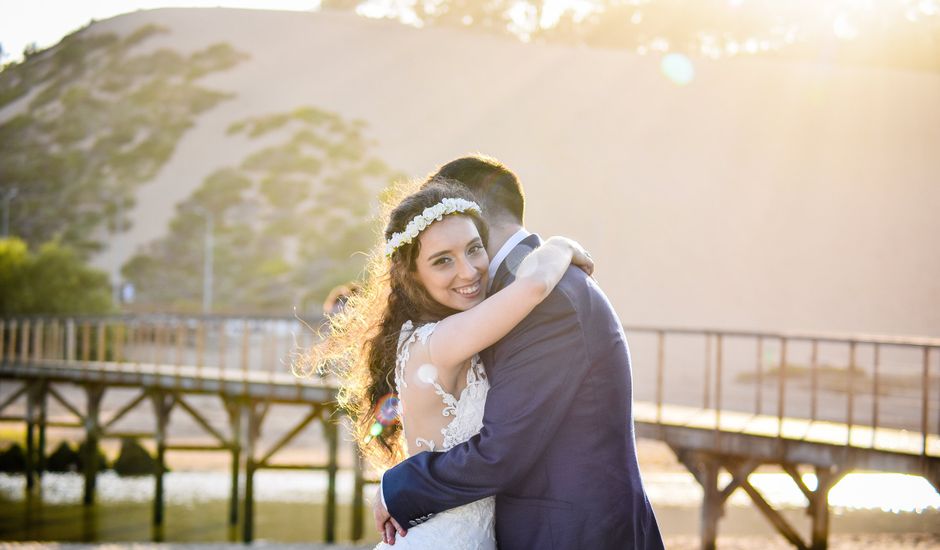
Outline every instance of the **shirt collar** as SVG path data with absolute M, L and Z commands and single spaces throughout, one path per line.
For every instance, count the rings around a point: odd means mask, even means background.
M 530 234 L 525 228 L 521 228 L 511 236 L 506 241 L 493 257 L 489 265 L 488 272 L 488 288 L 492 286 L 494 278 L 499 267 L 513 249 Z

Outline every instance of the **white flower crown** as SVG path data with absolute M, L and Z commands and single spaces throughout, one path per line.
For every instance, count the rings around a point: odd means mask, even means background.
M 405 244 L 411 243 L 420 233 L 435 221 L 440 221 L 445 215 L 470 211 L 481 215 L 481 207 L 475 202 L 460 198 L 444 198 L 437 204 L 427 208 L 420 214 L 414 217 L 407 225 L 404 231 L 393 234 L 386 244 L 386 256 L 391 256 L 395 250 Z

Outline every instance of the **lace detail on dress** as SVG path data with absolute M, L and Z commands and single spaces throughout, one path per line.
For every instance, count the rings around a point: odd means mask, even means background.
M 416 447 L 423 445 L 427 447 L 429 451 L 433 452 L 435 451 L 436 441 L 430 440 L 423 438 L 415 438 Z
M 435 515 L 410 529 L 407 536 L 398 539 L 394 548 L 382 543 L 375 548 L 392 550 L 413 549 L 428 550 L 442 548 L 461 550 L 495 550 L 495 498 L 488 497 Z M 483 364 L 475 354 L 466 375 L 466 386 L 457 397 L 449 393 L 435 380 L 424 380 L 433 386 L 435 393 L 441 397 L 443 404 L 441 415 L 452 418 L 447 425 L 441 429 L 442 443 L 439 447 L 434 440 L 415 438 L 416 447 L 426 446 L 430 452 L 443 452 L 469 439 L 481 431 L 485 401 L 489 386 Z M 408 407 L 400 391 L 408 386 L 405 381 L 405 368 L 410 358 L 410 346 L 419 340 L 425 344 L 436 327 L 436 323 L 430 323 L 416 327 L 409 321 L 402 326 L 395 369 L 395 380 L 405 413 L 402 420 L 405 425 Z
M 441 429 L 442 443 L 439 449 L 434 441 L 423 438 L 415 438 L 416 447 L 425 446 L 431 451 L 445 451 L 467 440 L 482 429 L 482 421 L 486 395 L 489 386 L 484 367 L 478 355 L 474 355 L 466 375 L 466 385 L 458 397 L 448 392 L 434 379 L 426 380 L 443 401 L 442 416 L 452 417 L 451 422 Z M 420 340 L 423 345 L 427 342 L 438 323 L 428 323 L 415 328 L 411 321 L 405 321 L 400 333 L 398 353 L 395 369 L 395 381 L 399 392 L 407 387 L 404 370 L 410 358 L 410 346 Z
M 395 380 L 399 393 L 402 389 L 407 387 L 404 375 L 404 369 L 410 358 L 410 349 L 411 345 L 420 339 L 423 344 L 426 344 L 428 339 L 436 327 L 437 323 L 429 323 L 422 325 L 415 329 L 410 319 L 404 323 L 400 332 L 395 369 Z
M 445 451 L 469 439 L 478 433 L 482 429 L 485 401 L 489 386 L 485 371 L 479 357 L 474 355 L 471 361 L 471 365 L 467 372 L 467 385 L 461 392 L 458 399 L 442 390 L 445 406 L 442 412 L 443 416 L 453 416 L 451 422 L 441 430 L 443 437 L 441 450 Z

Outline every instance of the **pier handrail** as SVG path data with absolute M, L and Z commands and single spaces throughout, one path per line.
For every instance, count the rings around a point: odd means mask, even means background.
M 920 455 L 940 454 L 940 449 L 931 449 L 928 443 L 931 437 L 940 435 L 940 417 L 935 430 L 931 431 L 930 412 L 932 408 L 940 409 L 940 392 L 931 390 L 931 374 L 932 356 L 940 357 L 940 338 L 931 337 L 858 334 L 844 334 L 798 331 L 768 331 L 628 325 L 624 329 L 633 348 L 638 334 L 656 337 L 656 380 L 655 391 L 656 423 L 663 423 L 663 408 L 671 404 L 664 394 L 667 342 L 670 337 L 690 337 L 704 340 L 705 348 L 704 374 L 705 380 L 701 410 L 714 412 L 715 431 L 720 430 L 725 384 L 723 374 L 725 345 L 730 340 L 753 341 L 756 347 L 754 378 L 754 415 L 762 414 L 762 384 L 772 376 L 776 379 L 776 416 L 777 437 L 783 437 L 784 422 L 792 417 L 808 419 L 811 423 L 819 421 L 819 372 L 821 368 L 818 353 L 822 344 L 846 347 L 846 360 L 844 365 L 846 406 L 841 421 L 845 424 L 846 446 L 862 446 L 853 439 L 853 431 L 862 426 L 870 429 L 871 437 L 868 446 L 874 448 L 876 435 L 880 427 L 879 402 L 884 396 L 882 355 L 885 348 L 902 348 L 919 351 L 919 416 L 917 424 L 900 427 L 918 433 Z M 788 368 L 792 368 L 787 355 L 796 343 L 810 346 L 810 410 L 787 410 Z M 859 360 L 859 348 L 871 349 L 871 392 L 866 392 L 855 383 L 855 378 L 862 370 Z M 768 373 L 763 370 L 764 343 L 775 343 L 778 349 L 777 373 Z M 871 422 L 864 422 L 858 417 L 856 403 L 860 396 L 869 397 L 872 403 Z

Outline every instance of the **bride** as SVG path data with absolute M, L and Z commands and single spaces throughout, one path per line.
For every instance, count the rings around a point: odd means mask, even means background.
M 381 470 L 417 453 L 445 451 L 480 432 L 488 384 L 486 372 L 477 354 L 506 335 L 553 290 L 571 263 L 591 274 L 594 262 L 576 242 L 558 236 L 549 239 L 520 263 L 515 281 L 499 292 L 487 298 L 488 268 L 487 227 L 471 194 L 457 183 L 437 179 L 404 199 L 390 212 L 381 250 L 372 255 L 367 281 L 359 292 L 351 296 L 344 310 L 330 319 L 330 332 L 321 361 L 332 366 L 341 380 L 340 403 L 351 415 L 361 453 Z M 425 518 L 392 544 L 406 548 L 451 548 L 496 549 L 493 496 Z M 377 548 L 389 548 L 386 533 Z

